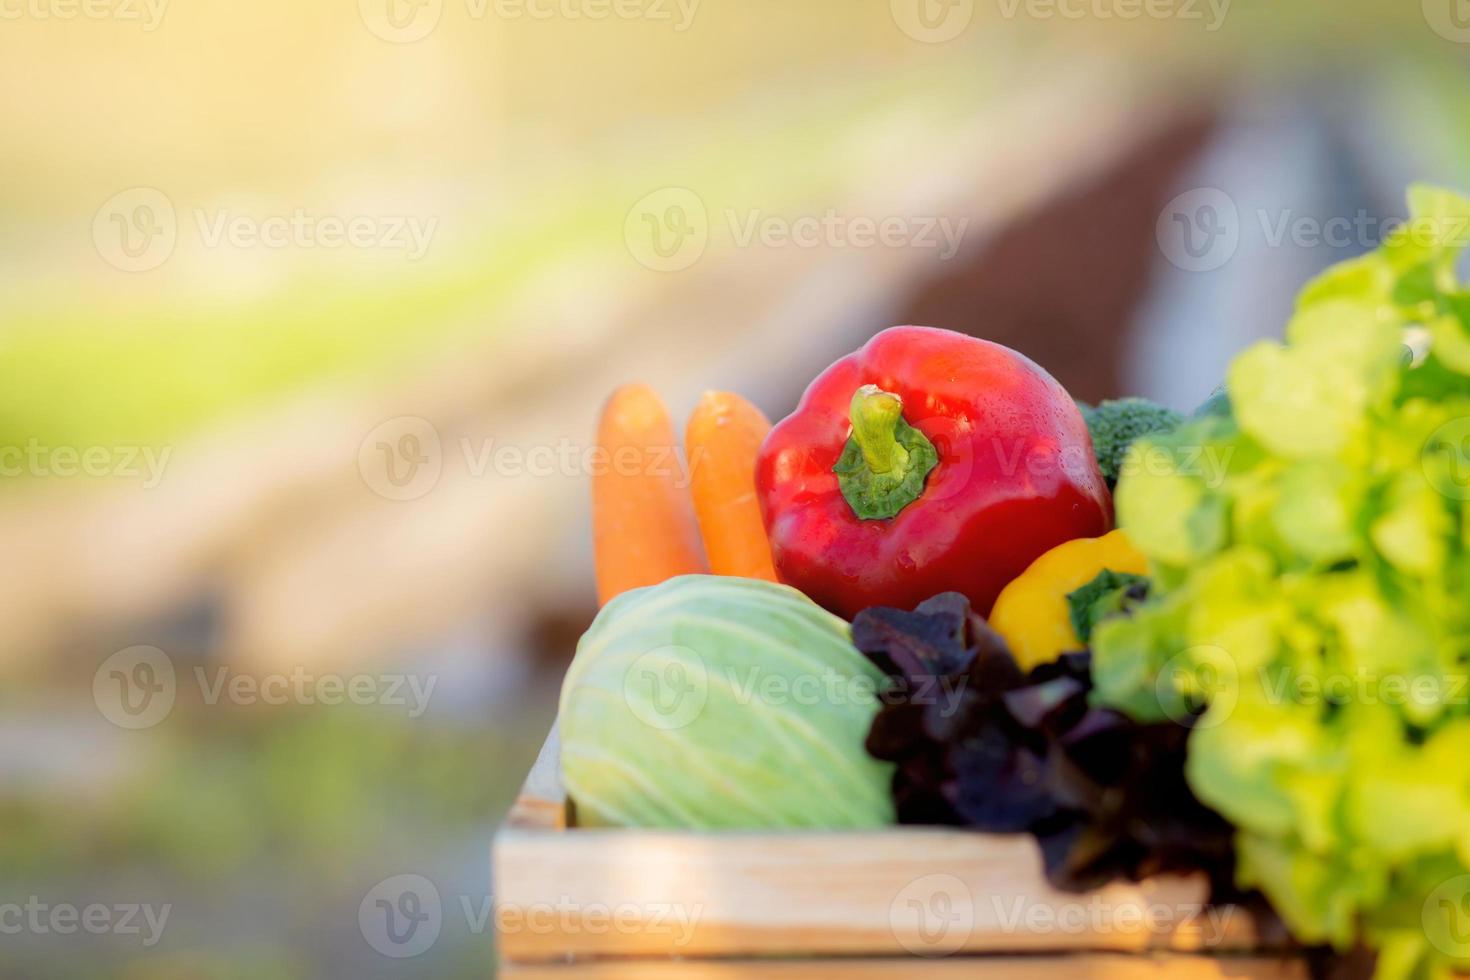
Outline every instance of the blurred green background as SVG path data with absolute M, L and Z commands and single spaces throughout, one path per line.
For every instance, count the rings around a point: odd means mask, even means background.
M 1262 241 L 1254 216 L 1393 216 L 1410 179 L 1465 185 L 1470 159 L 1470 10 L 1460 3 L 1070 0 L 641 0 L 613 9 L 588 0 L 284 2 L 0 0 L 0 679 L 0 975 L 22 977 L 485 976 L 493 971 L 488 842 L 551 723 L 559 674 L 593 609 L 584 474 L 571 458 L 588 444 L 599 401 L 617 382 L 650 380 L 682 418 L 703 388 L 738 389 L 778 416 L 815 370 L 888 324 L 920 320 L 996 338 L 1032 354 L 1085 399 L 1139 392 L 1183 405 L 1207 395 L 1232 350 L 1273 332 L 1303 277 L 1376 241 L 1326 245 Z M 384 957 L 358 915 L 376 884 L 401 873 L 426 876 L 444 900 L 440 938 L 414 958 Z M 1238 208 L 1240 245 L 1217 268 L 1183 270 L 1159 230 L 1172 200 L 1197 188 L 1221 188 Z M 158 942 L 121 931 L 8 930 L 5 909 L 37 904 L 169 907 Z M 918 240 L 867 247 L 828 229 L 806 244 L 740 229 L 826 217 L 965 229 L 953 256 Z M 368 685 L 362 703 L 320 704 L 323 682 Z M 433 686 L 420 714 L 386 691 L 406 679 Z

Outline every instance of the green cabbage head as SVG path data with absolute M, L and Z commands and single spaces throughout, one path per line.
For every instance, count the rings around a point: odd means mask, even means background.
M 869 828 L 892 824 L 891 765 L 871 758 L 863 747 L 886 678 L 850 642 L 848 624 L 789 587 L 747 579 L 694 574 L 624 594 L 607 604 L 580 642 L 560 695 L 563 779 L 582 825 L 696 829 Z

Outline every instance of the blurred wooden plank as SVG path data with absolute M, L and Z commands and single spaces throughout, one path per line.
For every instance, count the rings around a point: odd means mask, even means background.
M 565 828 L 566 800 L 559 776 L 557 736 L 553 731 L 508 822 L 495 839 L 493 861 L 500 956 L 511 962 L 557 962 L 572 957 L 902 956 L 906 954 L 1119 951 L 1239 953 L 1284 947 L 1285 937 L 1275 923 L 1259 924 L 1242 908 L 1206 906 L 1206 884 L 1201 877 L 1165 877 L 1136 884 L 1119 882 L 1085 895 L 1062 893 L 1047 883 L 1034 839 L 939 828 L 898 827 L 872 832 L 680 832 Z
M 494 861 L 501 954 L 510 961 L 557 961 L 570 956 L 709 957 L 1085 951 L 1250 951 L 1263 941 L 1247 913 L 1234 907 L 1206 908 L 1206 885 L 1200 878 L 1162 878 L 1138 884 L 1116 883 L 1084 896 L 1058 892 L 1047 883 L 1033 839 L 933 829 L 896 828 L 868 833 L 716 833 L 574 830 L 562 833 L 507 830 L 497 840 Z

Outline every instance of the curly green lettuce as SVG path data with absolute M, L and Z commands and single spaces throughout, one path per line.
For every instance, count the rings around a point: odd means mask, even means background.
M 1237 826 L 1238 883 L 1262 890 L 1300 940 L 1345 948 L 1364 941 L 1379 951 L 1377 972 L 1382 979 L 1432 977 L 1470 968 L 1470 336 L 1470 295 L 1457 279 L 1454 262 L 1470 239 L 1470 198 L 1417 186 L 1409 194 L 1411 218 L 1376 252 L 1333 268 L 1305 287 L 1283 343 L 1261 342 L 1238 355 L 1228 371 L 1229 405 L 1133 445 L 1115 495 L 1119 523 L 1154 566 L 1153 591 L 1132 617 L 1103 621 L 1094 633 L 1095 700 L 1144 721 L 1197 714 L 1186 771 L 1194 793 Z M 1418 331 L 1432 338 L 1427 357 L 1405 357 L 1406 336 Z

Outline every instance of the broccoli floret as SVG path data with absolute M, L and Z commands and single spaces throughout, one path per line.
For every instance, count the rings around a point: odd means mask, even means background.
M 1101 402 L 1097 407 L 1084 408 L 1083 414 L 1091 436 L 1097 461 L 1110 489 L 1115 488 L 1127 449 L 1137 439 L 1146 434 L 1173 429 L 1183 421 L 1183 414 L 1141 398 L 1131 397 Z

